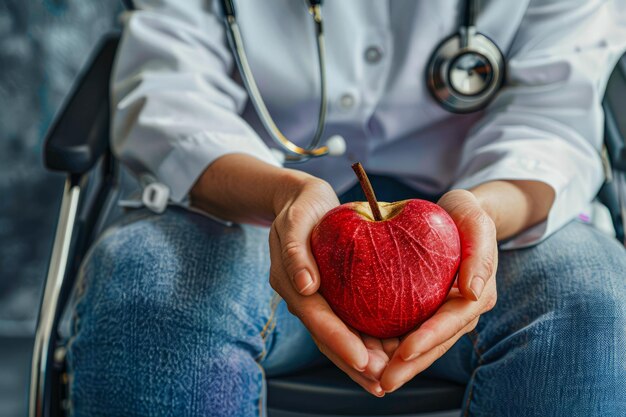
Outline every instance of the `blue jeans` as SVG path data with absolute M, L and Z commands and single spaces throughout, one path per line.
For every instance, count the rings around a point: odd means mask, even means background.
M 247 226 L 225 227 L 202 216 L 171 207 L 161 216 L 142 211 L 132 212 L 104 234 L 92 248 L 81 270 L 68 355 L 72 416 L 256 416 L 265 414 L 265 376 L 291 372 L 324 360 L 303 325 L 287 311 L 286 305 L 268 284 L 269 259 L 266 228 Z M 476 329 L 464 337 L 426 372 L 467 384 L 463 416 L 517 416 L 626 416 L 626 251 L 616 241 L 581 223 L 573 222 L 536 247 L 501 253 L 498 274 L 499 301 L 493 310 L 482 316 Z M 381 177 L 373 181 L 381 202 L 419 196 L 413 190 Z M 342 196 L 342 200 L 362 199 L 357 188 Z

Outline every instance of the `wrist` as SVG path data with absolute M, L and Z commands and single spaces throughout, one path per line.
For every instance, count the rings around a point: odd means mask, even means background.
M 272 204 L 274 216 L 276 216 L 302 193 L 305 189 L 325 186 L 330 187 L 325 181 L 301 171 L 286 168 L 281 170 L 279 178 L 277 178 L 272 197 Z
M 274 220 L 280 207 L 284 206 L 289 198 L 297 193 L 313 177 L 303 172 L 288 169 L 268 164 L 252 156 L 244 154 L 233 153 L 222 156 L 211 163 L 200 176 L 189 193 L 192 205 L 224 219 L 240 223 L 246 223 L 264 225 L 270 225 Z
M 538 223 L 546 218 L 554 199 L 554 193 L 550 186 L 544 183 L 536 181 L 506 180 L 498 180 L 482 184 L 470 190 L 477 200 L 482 208 L 494 222 L 498 235 L 498 240 L 509 238 Z

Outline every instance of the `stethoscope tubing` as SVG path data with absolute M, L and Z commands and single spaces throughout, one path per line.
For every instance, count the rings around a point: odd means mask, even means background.
M 227 13 L 225 17 L 228 29 L 227 31 L 229 44 L 234 51 L 235 60 L 252 103 L 264 127 L 274 142 L 289 153 L 285 155 L 285 161 L 292 162 L 303 162 L 311 158 L 326 155 L 329 151 L 327 146 L 319 146 L 325 129 L 327 110 L 327 87 L 324 32 L 320 4 L 310 6 L 309 11 L 313 17 L 315 28 L 321 93 L 317 126 L 313 138 L 306 148 L 300 147 L 288 139 L 282 132 L 273 119 L 263 99 L 256 82 L 247 58 L 240 29 L 234 13 Z
M 498 46 L 490 39 L 481 33 L 476 32 L 476 24 L 477 0 L 465 0 L 464 8 L 462 12 L 458 32 L 443 40 L 431 56 L 426 70 L 427 85 L 434 99 L 447 110 L 454 113 L 467 113 L 480 110 L 487 106 L 501 86 L 505 67 L 504 58 Z M 233 0 L 222 0 L 229 44 L 234 53 L 236 63 L 252 103 L 264 127 L 274 142 L 286 152 L 284 156 L 285 162 L 303 162 L 313 158 L 329 154 L 329 142 L 323 146 L 319 146 L 324 132 L 327 112 L 327 91 L 325 49 L 325 44 L 321 6 L 321 0 L 309 0 L 309 12 L 313 17 L 315 29 L 321 93 L 317 126 L 313 138 L 307 147 L 300 147 L 288 139 L 277 126 L 265 104 L 249 64 L 237 20 Z M 449 75 L 445 68 L 462 54 L 471 54 L 482 57 L 496 75 L 483 90 L 469 94 L 459 94 L 450 83 Z M 451 57 L 444 55 L 442 51 L 448 42 L 455 42 L 458 36 L 458 49 Z M 442 71 L 446 73 L 441 83 L 435 84 L 435 78 Z M 335 155 L 341 154 L 345 148 L 345 141 L 341 153 L 331 152 Z

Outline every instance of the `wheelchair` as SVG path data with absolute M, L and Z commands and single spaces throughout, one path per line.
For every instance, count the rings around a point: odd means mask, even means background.
M 29 417 L 58 417 L 66 415 L 68 410 L 68 378 L 65 361 L 66 348 L 59 327 L 78 274 L 78 270 L 88 248 L 106 225 L 107 215 L 115 205 L 118 197 L 120 168 L 109 147 L 109 123 L 110 119 L 109 78 L 119 40 L 119 32 L 104 37 L 76 83 L 46 136 L 44 151 L 45 164 L 48 169 L 65 173 L 66 177 L 55 238 L 41 302 L 32 360 L 29 402 Z M 270 417 L 365 416 L 445 417 L 458 415 L 465 389 L 463 385 L 419 375 L 392 395 L 377 399 L 367 393 L 334 366 L 330 366 L 267 379 L 267 408 Z M 626 109 L 626 56 L 613 71 L 603 103 L 606 115 L 604 157 L 607 169 L 607 180 L 598 197 L 609 210 L 617 238 L 624 242 L 623 220 L 626 216 L 626 142 L 626 112 L 617 113 L 617 109 Z

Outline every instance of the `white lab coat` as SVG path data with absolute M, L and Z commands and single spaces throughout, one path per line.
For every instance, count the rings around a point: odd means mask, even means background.
M 540 241 L 586 209 L 605 178 L 599 153 L 604 135 L 601 101 L 609 74 L 626 46 L 626 5 L 624 0 L 554 0 L 482 1 L 476 28 L 495 41 L 505 54 L 508 63 L 506 85 L 486 111 L 465 115 L 451 114 L 439 106 L 427 92 L 424 69 L 434 47 L 458 28 L 459 0 L 326 0 L 324 4 L 329 105 L 327 135 L 342 134 L 348 143 L 345 156 L 319 158 L 294 166 L 326 180 L 340 193 L 356 182 L 349 164 L 360 160 L 370 173 L 393 175 L 425 192 L 440 193 L 452 187 L 469 188 L 490 180 L 509 179 L 544 181 L 556 191 L 556 199 L 547 220 L 509 241 L 503 248 L 523 247 Z M 150 173 L 170 188 L 173 201 L 184 201 L 195 180 L 212 161 L 228 153 L 246 153 L 278 166 L 268 147 L 273 145 L 263 130 L 234 71 L 234 60 L 225 41 L 225 30 L 216 5 L 204 0 L 135 0 L 138 10 L 124 14 L 124 32 L 113 74 L 113 150 L 137 174 Z M 313 27 L 303 0 L 240 0 L 235 3 L 250 63 L 264 98 L 279 127 L 296 143 L 307 144 L 314 131 L 318 112 L 319 84 Z

